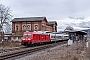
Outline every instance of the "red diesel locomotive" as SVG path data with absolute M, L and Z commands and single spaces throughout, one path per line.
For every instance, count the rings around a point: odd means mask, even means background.
M 30 32 L 26 31 L 28 32 L 24 32 L 22 39 L 22 45 L 31 45 L 36 43 L 49 42 L 63 40 L 68 40 L 68 35 L 56 34 L 49 33 L 39 32 Z
M 29 45 L 30 44 L 31 45 L 35 43 L 45 42 L 49 42 L 50 40 L 50 34 L 39 33 L 35 32 L 24 32 L 22 39 L 22 45 Z

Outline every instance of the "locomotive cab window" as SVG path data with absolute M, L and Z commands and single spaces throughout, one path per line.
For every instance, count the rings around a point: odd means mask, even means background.
M 28 34 L 24 34 L 23 36 L 28 36 Z
M 31 36 L 31 34 L 25 34 L 22 36 Z
M 28 34 L 28 36 L 31 36 L 31 34 Z

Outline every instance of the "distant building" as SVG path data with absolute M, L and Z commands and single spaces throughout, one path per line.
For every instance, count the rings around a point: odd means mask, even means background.
M 57 22 L 55 21 L 49 21 L 51 22 L 47 21 L 46 17 L 29 17 L 27 18 L 14 18 L 12 21 L 12 32 L 14 37 L 12 37 L 17 39 L 20 38 L 20 40 L 22 36 L 24 31 L 44 31 L 57 32 Z
M 48 22 L 46 18 L 47 17 L 31 17 L 29 18 L 14 18 L 12 21 L 12 31 L 13 33 L 18 32 L 22 32 L 27 30 L 32 31 L 47 31 L 56 32 L 57 30 L 57 22 L 55 21 Z

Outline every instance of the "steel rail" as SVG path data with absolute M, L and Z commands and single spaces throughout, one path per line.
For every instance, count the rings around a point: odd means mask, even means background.
M 0 55 L 0 60 L 11 59 L 11 58 L 14 59 L 16 57 L 21 56 L 27 54 L 25 55 L 29 54 L 33 54 L 31 53 L 42 50 L 56 46 L 61 44 L 61 42 L 57 43 L 51 44 L 39 46 L 36 47 L 23 49 L 14 51 L 13 53 L 13 51 L 11 52 L 5 53 Z

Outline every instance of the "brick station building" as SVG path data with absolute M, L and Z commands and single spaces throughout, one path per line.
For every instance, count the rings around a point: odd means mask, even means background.
M 47 21 L 46 17 L 28 17 L 26 18 L 15 18 L 11 21 L 12 23 L 12 27 L 13 39 L 17 39 L 15 40 L 21 39 L 22 36 L 24 31 L 44 31 L 57 32 L 57 22 L 55 21 Z

